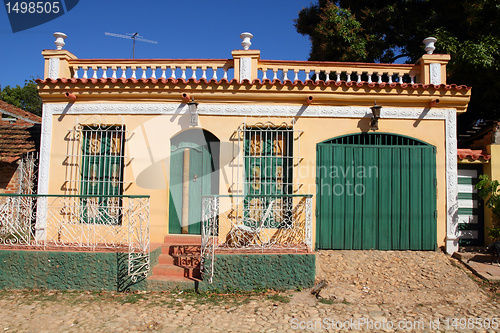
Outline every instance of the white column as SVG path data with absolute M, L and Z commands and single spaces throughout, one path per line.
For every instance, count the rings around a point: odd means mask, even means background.
M 446 119 L 446 176 L 447 198 L 447 214 L 446 247 L 446 251 L 448 254 L 452 254 L 458 250 L 458 198 L 457 149 L 456 122 L 456 110 L 452 109 L 453 110 L 447 110 Z
M 43 104 L 40 150 L 38 181 L 38 188 L 37 192 L 39 195 L 48 194 L 49 182 L 50 153 L 51 147 L 52 123 L 52 108 L 47 104 Z M 37 204 L 37 215 L 35 229 L 35 236 L 37 241 L 41 241 L 46 239 L 47 213 L 47 197 L 39 197 Z

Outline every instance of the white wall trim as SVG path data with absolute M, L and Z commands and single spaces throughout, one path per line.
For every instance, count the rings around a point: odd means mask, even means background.
M 239 77 L 240 82 L 245 79 L 250 80 L 251 78 L 251 61 L 252 59 L 248 57 L 242 57 L 244 58 L 240 58 L 240 79 Z
M 40 151 L 38 177 L 38 185 L 37 194 L 48 194 L 49 182 L 50 156 L 51 148 L 52 122 L 53 114 L 48 106 L 44 104 L 43 106 L 42 119 L 40 143 Z M 36 229 L 35 236 L 37 240 L 44 240 L 46 236 L 46 227 L 47 223 L 46 219 L 47 213 L 47 197 L 39 197 L 37 203 L 37 217 L 35 229 Z
M 200 104 L 197 110 L 200 115 L 245 116 L 310 117 L 335 117 L 356 118 L 371 117 L 371 110 L 367 107 L 352 106 L 278 105 L 223 104 Z M 45 108 L 53 114 L 63 114 L 71 115 L 86 114 L 153 115 L 185 114 L 189 113 L 187 105 L 183 103 L 89 103 L 76 103 L 72 104 L 54 103 L 46 103 Z M 450 109 L 428 108 L 407 108 L 383 107 L 381 114 L 381 118 L 393 119 L 446 119 L 446 113 Z
M 440 85 L 441 83 L 441 64 L 439 63 L 432 63 L 429 65 L 430 77 L 430 83 L 434 85 Z
M 56 79 L 59 78 L 59 71 L 60 59 L 58 58 L 51 58 L 49 59 L 48 70 L 48 77 L 52 79 Z
M 459 236 L 458 227 L 458 187 L 457 146 L 456 123 L 456 114 L 455 110 L 448 110 L 446 114 L 446 163 L 446 174 L 447 196 L 447 213 L 446 248 L 447 253 L 452 254 L 458 250 L 458 240 Z

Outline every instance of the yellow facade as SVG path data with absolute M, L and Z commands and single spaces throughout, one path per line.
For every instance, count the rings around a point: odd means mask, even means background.
M 169 163 L 170 139 L 188 127 L 187 120 L 171 115 L 120 115 L 127 129 L 134 134 L 126 144 L 127 155 L 134 158 L 125 166 L 124 181 L 132 185 L 124 190 L 124 195 L 150 195 L 150 225 L 152 242 L 160 242 L 168 232 L 168 203 L 170 167 Z M 316 164 L 316 144 L 328 139 L 347 134 L 360 133 L 363 126 L 358 119 L 306 117 L 300 117 L 296 123 L 296 129 L 304 132 L 301 138 L 301 154 L 302 160 L 299 167 L 300 181 L 303 185 L 300 194 L 316 194 L 315 172 Z M 438 209 L 438 246 L 444 245 L 446 233 L 445 133 L 443 120 L 426 120 L 422 121 L 410 120 L 380 119 L 379 131 L 409 136 L 426 142 L 437 147 L 436 161 L 438 185 L 437 205 Z M 49 194 L 68 194 L 65 190 L 66 175 L 67 141 L 68 131 L 81 121 L 97 119 L 96 116 L 68 115 L 54 115 L 52 119 L 52 134 L 49 181 Z M 199 122 L 203 129 L 210 131 L 222 142 L 230 144 L 236 129 L 241 125 L 243 118 L 239 116 L 200 116 Z M 222 167 L 219 188 L 221 194 L 229 194 L 228 190 L 235 181 L 236 167 L 230 167 L 228 162 L 235 159 L 233 150 L 222 150 L 220 158 Z M 114 121 L 118 118 L 113 115 L 98 115 L 102 122 Z M 313 235 L 315 235 L 315 224 L 313 219 Z M 291 121 L 291 118 L 279 119 Z M 254 121 L 263 119 L 256 117 Z M 368 122 L 368 118 L 361 121 Z
M 436 147 L 437 203 L 437 246 L 445 246 L 451 240 L 449 226 L 450 186 L 447 179 L 447 172 L 450 168 L 449 137 L 454 130 L 454 118 L 457 112 L 465 112 L 470 98 L 470 89 L 445 85 L 447 55 L 425 55 L 417 65 L 356 64 L 261 61 L 259 51 L 233 51 L 233 59 L 214 61 L 180 63 L 175 65 L 184 70 L 190 66 L 201 69 L 234 67 L 235 80 L 159 79 L 126 79 L 103 77 L 75 78 L 81 70 L 115 70 L 120 67 L 145 70 L 151 68 L 165 70 L 167 61 L 151 60 L 80 60 L 67 51 L 50 50 L 43 53 L 46 58 L 46 78 L 39 82 L 39 92 L 44 102 L 44 126 L 52 128 L 45 138 L 46 155 L 42 162 L 48 164 L 46 192 L 50 194 L 76 194 L 67 192 L 68 133 L 77 126 L 98 123 L 109 125 L 123 124 L 127 130 L 124 195 L 150 195 L 150 230 L 151 242 L 161 242 L 168 233 L 169 208 L 170 140 L 179 133 L 192 128 L 200 128 L 213 134 L 221 143 L 219 179 L 219 194 L 228 194 L 233 185 L 242 180 L 234 161 L 243 148 L 234 144 L 235 132 L 243 122 L 250 125 L 259 121 L 286 122 L 302 133 L 300 138 L 301 160 L 297 167 L 301 185 L 297 194 L 316 194 L 316 145 L 322 141 L 343 135 L 370 131 L 371 107 L 375 102 L 383 107 L 378 132 L 398 134 L 421 140 Z M 400 82 L 375 83 L 338 81 L 334 83 L 285 81 L 258 80 L 259 71 L 284 70 L 293 73 L 319 67 L 344 73 L 363 73 L 371 68 L 374 73 L 390 73 L 399 78 Z M 182 98 L 183 92 L 199 103 L 198 126 L 191 126 L 189 114 Z M 432 84 L 428 66 L 436 62 L 443 67 L 438 76 L 443 84 Z M 403 74 L 420 78 L 420 83 L 402 83 Z M 57 75 L 50 72 L 50 61 L 55 58 L 59 59 Z M 249 58 L 250 71 L 243 68 L 243 58 Z M 314 245 L 316 220 L 313 214 L 312 231 Z M 238 80 L 245 70 L 250 80 Z M 66 93 L 75 95 L 76 101 L 69 100 Z M 245 112 L 249 107 L 260 115 Z M 121 113 L 119 105 L 127 105 Z M 316 199 L 313 195 L 313 208 Z

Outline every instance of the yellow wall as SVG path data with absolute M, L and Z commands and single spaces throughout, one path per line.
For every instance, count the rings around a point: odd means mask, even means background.
M 500 145 L 491 144 L 486 147 L 487 151 L 492 157 L 489 163 L 483 164 L 483 172 L 488 175 L 491 180 L 500 180 Z M 484 208 L 484 228 L 485 226 L 484 240 L 485 244 L 490 244 L 491 240 L 488 234 L 488 228 L 493 228 L 493 215 L 490 208 L 485 207 Z
M 168 231 L 168 189 L 170 138 L 189 127 L 189 115 L 148 115 L 98 116 L 54 115 L 50 162 L 49 194 L 65 193 L 64 186 L 66 168 L 64 164 L 67 153 L 67 132 L 78 123 L 87 124 L 94 122 L 105 124 L 117 123 L 122 117 L 127 130 L 131 132 L 126 143 L 127 154 L 131 159 L 126 165 L 124 179 L 132 184 L 123 193 L 129 195 L 150 195 L 150 220 L 151 242 L 161 242 Z M 362 119 L 303 117 L 298 119 L 295 128 L 304 132 L 300 139 L 300 155 L 303 159 L 300 165 L 300 182 L 304 184 L 299 192 L 303 194 L 315 194 L 316 144 L 327 139 L 346 134 L 357 133 L 368 127 L 369 118 Z M 445 125 L 444 120 L 425 120 L 379 119 L 379 131 L 409 136 L 429 143 L 437 147 L 436 166 L 438 184 L 437 189 L 437 203 L 438 217 L 437 234 L 438 246 L 445 245 L 446 225 Z M 221 142 L 221 151 L 220 194 L 227 194 L 228 187 L 236 182 L 236 168 L 230 163 L 234 157 L 234 133 L 245 118 L 236 116 L 199 116 L 199 126 L 213 133 Z M 250 123 L 269 119 L 247 117 L 246 122 Z M 313 245 L 315 234 L 315 219 L 313 215 Z M 280 123 L 284 120 L 292 120 L 280 118 Z

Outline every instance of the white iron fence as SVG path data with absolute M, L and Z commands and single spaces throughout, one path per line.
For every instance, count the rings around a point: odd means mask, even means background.
M 202 272 L 210 278 L 213 274 L 214 252 L 227 250 L 242 252 L 247 251 L 268 253 L 273 252 L 305 252 L 312 251 L 312 195 L 219 195 L 217 196 L 204 196 L 202 207 L 203 216 L 202 239 Z
M 32 248 L 49 249 L 65 248 L 75 250 L 97 250 L 110 249 L 119 252 L 128 252 L 129 257 L 128 273 L 134 281 L 141 275 L 146 276 L 150 267 L 149 214 L 149 196 L 103 196 L 0 194 L 0 247 Z

